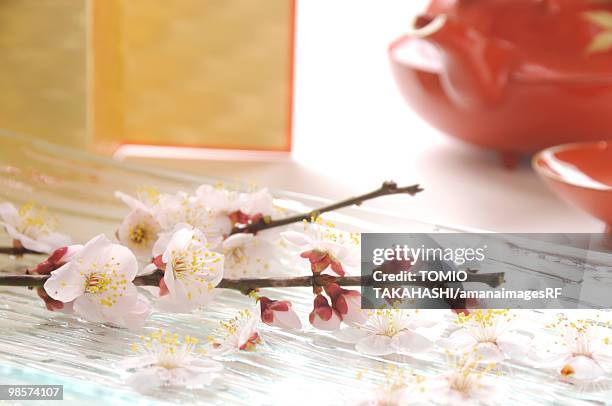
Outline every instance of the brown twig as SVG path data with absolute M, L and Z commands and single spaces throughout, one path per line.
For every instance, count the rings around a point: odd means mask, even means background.
M 4 247 L 0 247 L 0 254 L 3 254 L 19 256 L 26 254 L 42 255 L 43 253 L 26 249 L 21 247 L 12 247 L 6 246 Z
M 246 225 L 242 225 L 234 227 L 230 234 L 245 233 L 256 233 L 260 231 L 303 221 L 311 221 L 324 213 L 355 205 L 359 205 L 365 201 L 388 195 L 403 194 L 407 194 L 413 196 L 424 190 L 417 184 L 405 187 L 398 187 L 396 183 L 392 181 L 386 181 L 377 190 L 322 207 L 309 212 L 275 220 L 271 220 L 265 217 L 255 222 Z
M 305 276 L 285 278 L 255 278 L 233 279 L 223 279 L 217 287 L 219 288 L 232 289 L 247 293 L 255 289 L 268 288 L 277 288 L 323 286 L 330 282 L 334 282 L 342 286 L 366 286 L 381 285 L 372 281 L 371 277 L 354 276 L 340 277 L 335 277 L 328 275 L 317 275 L 315 276 Z M 39 275 L 23 274 L 21 275 L 0 275 L 0 286 L 42 287 L 49 276 L 47 275 Z M 489 273 L 487 274 L 468 274 L 468 279 L 464 282 L 478 282 L 483 283 L 493 288 L 497 287 L 504 282 L 504 273 Z M 134 284 L 141 286 L 158 286 L 163 275 L 162 271 L 158 270 L 151 274 L 135 277 Z M 418 285 L 420 284 L 431 285 L 426 282 L 415 282 L 411 284 Z

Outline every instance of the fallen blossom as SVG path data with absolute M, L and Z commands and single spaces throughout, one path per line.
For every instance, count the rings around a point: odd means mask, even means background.
M 436 344 L 453 352 L 472 353 L 483 363 L 500 362 L 506 359 L 522 360 L 527 356 L 530 350 L 531 337 L 511 331 L 512 324 L 516 316 L 506 309 L 489 309 L 487 310 L 475 310 L 468 314 L 458 314 L 456 321 L 459 329 L 450 334 L 449 338 L 441 339 Z
M 432 393 L 427 390 L 425 376 L 415 374 L 393 364 L 384 364 L 382 371 L 384 380 L 380 382 L 377 389 L 367 399 L 358 401 L 357 404 L 361 406 L 397 406 L 427 404 L 431 402 Z M 362 380 L 364 376 L 368 371 L 359 371 L 357 379 Z
M 341 341 L 354 344 L 357 351 L 370 355 L 382 356 L 397 353 L 410 354 L 423 352 L 432 348 L 435 343 L 431 337 L 438 332 L 428 329 L 435 326 L 436 322 L 425 320 L 418 317 L 418 311 L 413 311 L 401 309 L 379 309 L 368 311 L 368 317 L 364 322 L 353 324 L 336 332 L 335 337 Z
M 566 315 L 561 315 L 547 327 L 555 333 L 554 337 L 537 337 L 531 356 L 537 366 L 544 368 L 554 368 L 563 379 L 581 381 L 588 381 L 601 378 L 608 372 L 612 371 L 612 339 L 610 335 L 609 324 L 587 319 L 571 319 Z
M 191 388 L 209 385 L 223 368 L 223 364 L 202 356 L 197 347 L 199 341 L 190 335 L 180 339 L 178 335 L 161 330 L 146 336 L 141 337 L 142 342 L 133 344 L 131 349 L 139 355 L 126 359 L 119 363 L 119 367 L 136 371 L 127 378 L 127 384 L 140 392 L 147 393 L 160 387 L 169 386 L 186 387 Z
M 496 404 L 503 399 L 505 393 L 495 379 L 490 375 L 496 365 L 492 364 L 485 367 L 477 362 L 471 357 L 467 357 L 460 357 L 450 365 L 450 372 L 446 372 L 434 377 L 427 378 L 427 391 L 431 393 L 430 400 L 431 403 L 443 405 L 455 405 Z
M 212 345 L 214 354 L 224 355 L 236 351 L 254 351 L 257 345 L 262 342 L 258 329 L 259 324 L 261 320 L 261 312 L 260 303 L 257 303 L 254 309 L 245 309 L 240 311 L 237 316 L 227 321 L 221 322 L 216 334 L 216 338 L 212 336 L 208 338 Z

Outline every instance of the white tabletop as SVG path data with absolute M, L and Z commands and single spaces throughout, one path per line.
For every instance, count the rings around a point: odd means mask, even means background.
M 516 232 L 599 232 L 604 228 L 598 221 L 557 199 L 532 172 L 527 160 L 517 169 L 510 171 L 503 168 L 493 153 L 479 150 L 455 141 L 432 128 L 409 110 L 395 86 L 387 60 L 386 49 L 389 42 L 402 33 L 423 0 L 399 1 L 309 0 L 298 3 L 294 129 L 294 152 L 289 160 L 268 155 L 248 156 L 203 153 L 199 159 L 145 158 L 142 150 L 120 151 L 120 157 L 134 161 L 145 161 L 215 177 L 248 182 L 336 199 L 368 191 L 387 178 L 402 184 L 421 183 L 426 190 L 417 197 L 394 196 L 367 203 L 374 206 L 401 211 L 419 220 L 447 224 L 462 225 L 495 231 Z

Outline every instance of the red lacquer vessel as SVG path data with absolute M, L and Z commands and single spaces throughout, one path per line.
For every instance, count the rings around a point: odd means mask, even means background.
M 599 141 L 601 142 L 577 143 L 557 146 L 546 149 L 533 157 L 532 164 L 537 173 L 542 177 L 546 184 L 562 198 L 605 222 L 607 233 L 612 234 L 612 141 Z M 612 244 L 612 238 L 608 241 Z
M 426 120 L 443 132 L 479 146 L 499 151 L 507 164 L 512 164 L 521 154 L 529 154 L 549 146 L 571 142 L 612 138 L 612 28 L 612 1 L 574 0 L 433 0 L 426 12 L 415 19 L 408 33 L 392 43 L 389 50 L 392 67 L 398 86 L 412 108 Z

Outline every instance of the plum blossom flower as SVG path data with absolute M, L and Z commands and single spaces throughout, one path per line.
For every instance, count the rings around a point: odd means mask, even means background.
M 240 205 L 237 212 L 230 213 L 230 217 L 234 222 L 234 224 L 248 224 L 248 222 L 258 222 L 261 218 L 270 217 L 273 213 L 274 208 L 273 201 L 273 197 L 266 188 L 254 192 L 241 194 Z
M 288 301 L 272 300 L 263 296 L 258 298 L 258 302 L 260 303 L 261 317 L 262 322 L 271 326 L 279 327 L 285 329 L 300 329 L 302 326 L 299 318 L 292 308 L 292 304 Z
M 266 188 L 250 193 L 243 193 L 209 185 L 201 185 L 196 192 L 197 198 L 208 208 L 214 212 L 226 216 L 230 221 L 232 226 L 239 224 L 245 224 L 258 221 L 262 218 L 271 216 L 274 209 L 273 198 Z
M 122 325 L 132 328 L 143 324 L 149 312 L 148 300 L 139 295 L 133 281 L 136 275 L 138 267 L 136 259 L 130 250 L 120 245 L 111 243 L 106 236 L 102 234 L 89 241 L 62 266 L 51 272 L 51 277 L 44 283 L 44 290 L 49 297 L 65 304 L 70 303 L 75 313 L 89 321 L 98 322 L 106 322 L 118 325 Z
M 140 260 L 150 260 L 153 246 L 158 238 L 159 233 L 161 229 L 160 225 L 150 211 L 141 209 L 133 209 L 123 220 L 118 229 L 116 235 L 119 242 L 130 249 L 136 256 Z
M 13 240 L 13 245 L 18 248 L 23 248 L 34 251 L 44 253 L 50 253 L 56 249 L 70 244 L 71 240 L 67 235 L 55 232 L 57 224 L 57 220 L 53 217 L 49 215 L 44 207 L 39 207 L 31 203 L 25 204 L 18 209 L 10 203 L 6 202 L 0 204 L 0 224 Z
M 424 404 L 431 400 L 432 394 L 426 390 L 426 378 L 407 371 L 393 364 L 384 364 L 383 368 L 384 380 L 374 392 L 372 396 L 365 400 L 360 401 L 358 404 L 362 406 L 387 406 L 391 405 L 396 406 Z M 359 371 L 357 378 L 361 380 L 365 372 Z
M 361 294 L 355 290 L 349 290 L 341 288 L 337 283 L 328 283 L 324 288 L 326 292 L 332 301 L 332 306 L 338 313 L 344 322 L 351 323 L 362 323 L 366 321 L 367 317 L 367 313 L 361 309 Z
M 217 250 L 225 256 L 224 275 L 229 278 L 236 278 L 259 277 L 265 275 L 269 276 L 273 269 L 282 269 L 278 264 L 278 260 L 276 254 L 276 247 L 273 242 L 269 240 L 270 235 L 265 232 L 261 232 L 256 235 L 248 233 L 238 233 L 230 236 L 225 239 Z
M 314 307 L 309 316 L 309 320 L 312 326 L 318 329 L 332 331 L 339 329 L 342 319 L 338 311 L 329 305 L 329 300 L 324 296 L 318 293 L 314 300 Z
M 207 304 L 214 298 L 213 291 L 223 277 L 224 258 L 222 254 L 210 250 L 205 237 L 199 230 L 189 226 L 183 228 L 179 225 L 178 230 L 173 233 L 161 257 L 157 256 L 153 261 L 165 272 L 160 284 L 158 307 L 163 310 L 174 312 L 188 312 Z
M 292 230 L 281 233 L 283 238 L 301 251 L 300 256 L 310 262 L 311 270 L 314 273 L 320 273 L 330 268 L 331 272 L 339 276 L 345 276 L 345 268 L 356 269 L 359 265 L 359 239 L 357 234 L 339 232 L 333 228 L 333 224 L 329 223 L 323 225 L 319 217 L 314 223 L 304 222 L 304 232 L 291 231 Z
M 161 194 L 157 204 L 151 208 L 153 214 L 163 230 L 172 230 L 177 224 L 186 223 L 200 230 L 206 237 L 211 246 L 215 246 L 220 243 L 225 236 L 229 234 L 232 226 L 230 221 L 227 217 L 216 212 L 208 208 L 200 199 L 182 192 L 173 195 L 169 194 Z
M 432 395 L 430 399 L 434 404 L 449 405 L 462 405 L 489 404 L 498 402 L 504 393 L 495 380 L 486 374 L 496 367 L 493 363 L 485 367 L 475 361 L 473 357 L 461 357 L 451 364 L 451 371 L 432 378 L 428 378 L 427 389 Z
M 509 358 L 517 360 L 522 360 L 527 356 L 530 350 L 531 338 L 521 334 L 510 331 L 513 322 L 516 317 L 506 309 L 489 309 L 487 310 L 476 310 L 467 315 L 461 313 L 457 317 L 457 324 L 461 327 L 452 333 L 448 338 L 439 340 L 438 345 L 455 352 L 471 353 L 477 357 L 480 362 L 500 362 Z
M 262 342 L 258 329 L 259 324 L 261 320 L 261 310 L 259 301 L 253 310 L 247 309 L 241 310 L 236 317 L 220 323 L 220 327 L 217 331 L 217 339 L 212 336 L 208 338 L 212 345 L 215 354 L 222 355 L 237 351 L 254 351 L 258 345 Z
M 63 247 L 57 249 L 45 260 L 32 269 L 28 270 L 27 273 L 41 275 L 47 275 L 59 268 L 72 259 L 73 256 L 84 247 L 81 245 L 73 245 L 69 246 Z M 65 306 L 65 303 L 50 297 L 46 292 L 44 288 L 40 287 L 36 289 L 38 295 L 45 303 L 48 310 L 53 311 L 72 311 L 71 306 Z
M 356 323 L 335 333 L 336 338 L 344 342 L 355 344 L 356 350 L 365 354 L 379 356 L 389 355 L 395 353 L 404 353 L 409 354 L 423 352 L 433 347 L 434 343 L 430 336 L 435 332 L 426 329 L 436 326 L 436 322 L 419 319 L 417 311 L 412 311 L 401 309 L 378 309 L 369 311 L 367 319 L 362 323 Z
M 134 343 L 131 349 L 140 355 L 131 357 L 119 363 L 119 367 L 136 370 L 127 380 L 128 384 L 136 390 L 143 393 L 147 393 L 157 388 L 164 386 L 197 387 L 209 385 L 223 368 L 222 364 L 216 361 L 202 357 L 197 349 L 198 339 L 187 335 L 181 340 L 178 335 L 161 330 L 150 335 L 141 337 L 142 343 Z
M 612 338 L 610 338 L 609 327 L 604 327 L 594 320 L 581 319 L 571 320 L 565 315 L 560 315 L 556 321 L 547 326 L 557 332 L 557 336 L 555 340 L 544 339 L 540 338 L 535 345 L 531 357 L 538 363 L 540 367 L 556 369 L 562 378 L 577 381 L 588 381 L 600 378 L 612 370 Z

